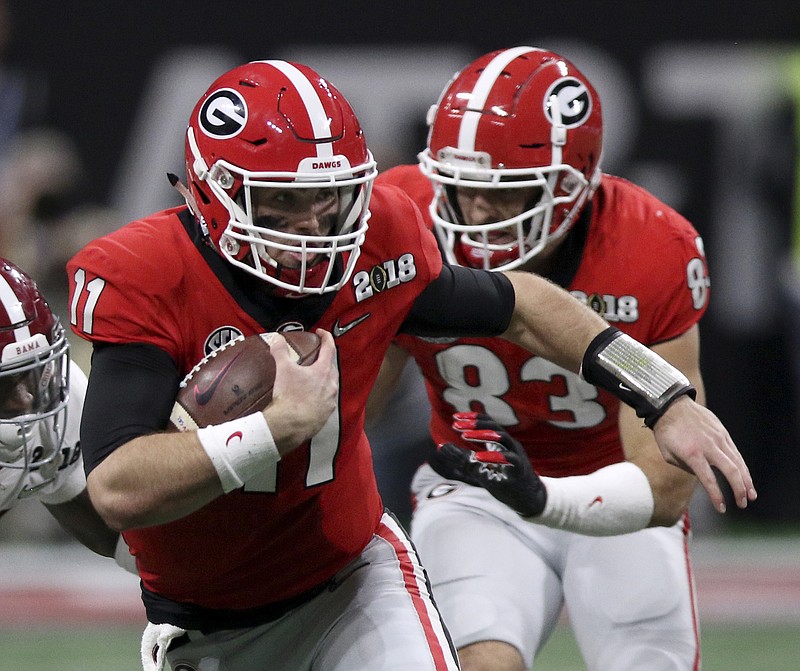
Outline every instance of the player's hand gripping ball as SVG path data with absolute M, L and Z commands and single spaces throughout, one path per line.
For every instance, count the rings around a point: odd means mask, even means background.
M 236 338 L 205 357 L 189 372 L 181 383 L 170 419 L 170 429 L 181 431 L 191 431 L 232 420 L 264 409 L 271 401 L 276 372 L 275 362 L 270 350 L 270 342 L 279 335 L 275 333 L 265 333 L 258 335 Z M 321 342 L 319 336 L 314 333 L 302 331 L 291 331 L 280 334 L 287 340 L 290 355 L 300 365 L 310 365 L 316 360 Z

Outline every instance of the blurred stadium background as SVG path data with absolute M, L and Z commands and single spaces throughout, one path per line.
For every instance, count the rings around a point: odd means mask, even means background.
M 0 251 L 37 277 L 61 317 L 68 319 L 64 263 L 83 243 L 136 217 L 179 202 L 164 173 L 183 173 L 183 128 L 194 101 L 217 74 L 242 61 L 276 57 L 304 61 L 334 81 L 356 107 L 381 169 L 412 160 L 425 139 L 424 115 L 452 73 L 482 52 L 521 43 L 551 48 L 573 59 L 594 81 L 604 102 L 607 143 L 604 168 L 642 184 L 687 216 L 704 236 L 712 274 L 712 304 L 701 326 L 709 406 L 724 420 L 752 469 L 760 496 L 748 509 L 717 516 L 699 494 L 692 506 L 701 621 L 745 629 L 765 624 L 777 633 L 800 634 L 800 166 L 800 13 L 791 3 L 728 1 L 652 3 L 629 0 L 607 3 L 579 0 L 568 3 L 464 2 L 237 3 L 73 0 L 0 0 Z M 134 640 L 142 619 L 135 580 L 74 544 L 37 504 L 22 505 L 0 520 L 0 650 L 43 627 L 122 627 L 122 640 Z M 415 369 L 409 368 L 390 417 L 369 429 L 376 447 L 376 469 L 387 504 L 404 520 L 409 513 L 406 484 L 417 462 L 426 456 L 425 409 Z M 45 661 L 15 663 L 0 653 L 0 669 L 47 669 Z M 51 668 L 128 668 L 90 665 L 101 653 L 89 646 L 84 664 Z M 88 351 L 74 339 L 76 359 L 88 370 Z M 723 667 L 708 659 L 704 668 L 758 668 L 751 664 Z M 760 655 L 764 661 L 776 644 L 767 640 Z M 52 638 L 63 651 L 72 637 Z M 98 642 L 119 648 L 109 636 L 98 636 Z M 127 657 L 137 669 L 135 645 Z

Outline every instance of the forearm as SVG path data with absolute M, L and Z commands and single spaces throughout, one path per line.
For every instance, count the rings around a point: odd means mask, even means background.
M 547 492 L 547 503 L 541 517 L 530 517 L 530 521 L 589 535 L 599 536 L 633 532 L 648 527 L 674 525 L 687 510 L 697 483 L 694 476 L 666 462 L 661 455 L 651 431 L 641 425 L 641 421 L 630 407 L 622 406 L 621 411 L 621 428 L 630 456 L 628 461 L 608 466 L 590 474 L 563 478 L 541 477 Z
M 87 484 L 94 504 L 109 526 L 120 530 L 166 523 L 186 516 L 223 494 L 242 487 L 251 478 L 279 461 L 282 454 L 289 452 L 308 439 L 308 430 L 295 413 L 286 412 L 282 404 L 275 403 L 275 407 L 218 425 L 184 433 L 166 432 L 141 436 L 118 448 L 89 474 Z M 273 439 L 270 423 L 275 426 L 276 435 Z M 271 417 L 269 425 L 265 417 Z
M 87 485 L 93 505 L 111 528 L 122 530 L 160 524 L 178 519 L 200 508 L 223 493 L 218 474 L 195 433 L 159 433 L 138 437 L 119 447 L 95 468 L 87 477 Z
M 511 272 L 505 274 L 513 284 L 516 297 L 516 309 L 508 329 L 503 337 L 573 372 L 579 372 L 584 353 L 594 337 L 609 326 L 602 318 L 576 299 L 564 300 L 569 295 L 558 286 L 539 276 L 531 273 Z
M 283 455 L 295 449 L 317 433 L 335 408 L 338 390 L 338 370 L 335 364 L 335 347 L 330 333 L 320 331 L 323 343 L 316 362 L 309 366 L 298 366 L 291 360 L 286 343 L 281 338 L 270 347 L 277 367 L 272 400 L 264 410 L 217 425 L 186 432 L 155 432 L 137 436 L 114 450 L 88 474 L 87 484 L 94 505 L 109 525 L 118 530 L 161 524 L 186 516 L 223 494 L 243 486 L 249 479 L 275 465 Z
M 545 508 L 540 515 L 527 518 L 530 522 L 592 536 L 602 536 L 622 534 L 640 530 L 650 525 L 654 508 L 654 498 L 647 476 L 634 464 L 623 462 L 602 468 L 590 474 L 559 478 L 541 477 L 547 492 Z
M 43 504 L 50 513 L 67 532 L 92 551 L 103 556 L 110 557 L 114 554 L 119 534 L 108 526 L 93 507 L 86 489 L 71 500 L 58 504 Z
M 626 462 L 612 464 L 589 474 L 563 477 L 541 477 L 536 474 L 522 445 L 488 416 L 475 413 L 457 413 L 454 417 L 453 429 L 462 432 L 462 438 L 476 447 L 464 449 L 451 443 L 441 445 L 428 462 L 440 475 L 485 488 L 496 498 L 510 507 L 529 522 L 586 535 L 603 536 L 629 533 L 649 526 L 654 506 L 653 495 L 647 477 L 636 465 Z

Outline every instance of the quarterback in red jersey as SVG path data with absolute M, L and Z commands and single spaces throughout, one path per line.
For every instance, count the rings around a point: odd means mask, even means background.
M 399 335 L 374 393 L 384 396 L 411 355 L 422 370 L 431 404 L 431 435 L 437 444 L 484 437 L 497 449 L 502 441 L 468 432 L 489 429 L 510 435 L 542 480 L 548 503 L 526 520 L 479 488 L 446 480 L 427 465 L 420 467 L 412 485 L 416 505 L 411 524 L 412 538 L 424 557 L 438 602 L 458 648 L 464 670 L 524 671 L 550 635 L 565 603 L 588 669 L 696 669 L 700 658 L 695 603 L 687 547 L 689 529 L 686 511 L 697 479 L 662 460 L 651 432 L 643 429 L 633 410 L 576 375 L 503 339 L 430 338 Z M 602 127 L 600 100 L 591 83 L 572 63 L 553 53 L 527 46 L 486 54 L 462 70 L 446 88 L 432 112 L 428 146 L 420 155 L 420 165 L 397 167 L 381 175 L 376 182 L 399 186 L 421 207 L 448 263 L 494 271 L 518 269 L 547 276 L 624 332 L 649 345 L 687 375 L 703 401 L 697 324 L 708 305 L 709 280 L 702 240 L 688 221 L 644 190 L 620 178 L 601 173 Z M 456 464 L 437 471 L 459 478 Z M 496 425 L 474 415 L 489 414 Z
M 113 527 L 122 530 L 139 568 L 148 623 L 142 642 L 143 668 L 272 668 L 325 670 L 456 669 L 458 664 L 414 548 L 379 498 L 363 424 L 366 401 L 393 335 L 402 330 L 429 337 L 504 335 L 616 390 L 621 372 L 608 367 L 607 356 L 622 335 L 559 288 L 531 274 L 509 275 L 442 265 L 435 240 L 412 201 L 396 188 L 371 188 L 377 171 L 354 111 L 332 84 L 304 65 L 273 60 L 248 63 L 221 75 L 195 105 L 186 132 L 186 185 L 170 176 L 188 205 L 151 215 L 90 243 L 68 263 L 72 328 L 94 346 L 82 431 L 89 491 L 98 510 Z M 294 366 L 282 338 L 270 345 L 277 366 L 272 399 L 264 410 L 185 434 L 165 431 L 180 380 L 199 359 L 236 336 L 291 330 L 317 331 L 323 342 L 315 364 Z M 755 495 L 747 468 L 719 420 L 691 398 L 695 390 L 677 370 L 632 339 L 623 346 L 647 363 L 630 365 L 629 398 L 653 422 L 663 450 L 699 470 L 717 465 L 732 481 L 742 500 Z M 670 382 L 645 391 L 651 383 L 652 365 Z

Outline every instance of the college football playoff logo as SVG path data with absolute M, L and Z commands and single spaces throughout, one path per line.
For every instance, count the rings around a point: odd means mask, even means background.
M 248 110 L 245 101 L 237 91 L 225 88 L 220 89 L 209 95 L 201 107 L 198 117 L 199 125 L 205 134 L 216 139 L 225 139 L 233 137 L 242 131 L 248 120 Z
M 591 96 L 585 84 L 575 77 L 565 77 L 556 81 L 548 88 L 543 101 L 545 115 L 552 124 L 554 121 L 551 106 L 551 98 L 555 95 L 561 118 L 561 124 L 567 128 L 574 128 L 583 124 L 591 114 L 592 106 Z

